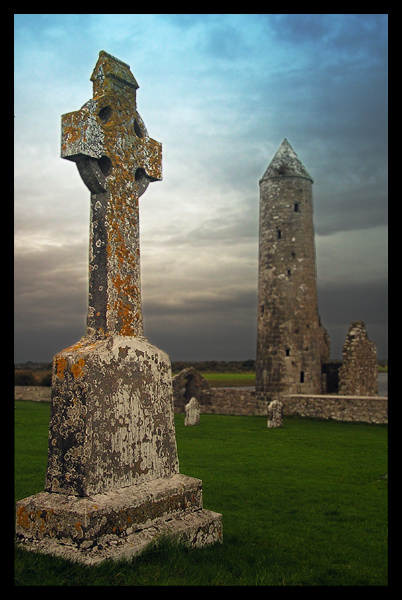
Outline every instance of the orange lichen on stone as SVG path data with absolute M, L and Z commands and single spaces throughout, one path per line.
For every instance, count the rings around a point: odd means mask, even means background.
M 74 352 L 81 348 L 83 345 L 81 341 L 79 341 L 66 349 L 65 351 L 72 352 Z
M 79 141 L 83 134 L 82 129 L 82 121 L 80 111 L 75 111 L 63 115 L 62 120 L 62 129 L 63 133 L 62 140 L 63 140 L 61 149 L 62 153 L 66 152 L 69 146 Z
M 78 128 L 74 127 L 65 127 L 64 131 L 65 133 L 66 140 L 70 143 L 72 143 L 76 141 L 80 138 L 80 132 Z
M 124 295 L 134 299 L 138 297 L 139 290 L 137 286 L 132 283 L 131 277 L 126 277 L 124 280 L 121 276 L 119 272 L 114 279 L 112 278 L 113 285 L 114 285 L 120 297 L 124 294 Z
M 135 337 L 136 333 L 134 327 L 133 319 L 132 306 L 130 303 L 124 303 L 121 298 L 118 298 L 115 303 L 115 307 L 117 316 L 121 324 L 119 330 L 119 334 L 125 336 L 131 336 Z
M 83 531 L 82 527 L 82 523 L 81 522 L 77 522 L 75 525 L 75 528 L 77 532 L 79 538 L 82 538 L 84 534 Z
M 95 158 L 100 161 L 106 158 L 111 167 L 105 170 L 99 165 L 104 176 L 105 196 L 101 203 L 106 212 L 93 215 L 94 221 L 99 228 L 98 218 L 104 219 L 105 233 L 103 240 L 105 253 L 101 254 L 92 229 L 91 248 L 96 244 L 93 250 L 93 257 L 97 257 L 96 267 L 101 266 L 103 271 L 89 270 L 91 297 L 91 305 L 88 314 L 88 328 L 94 331 L 97 338 L 109 334 L 117 334 L 136 337 L 143 334 L 142 323 L 139 258 L 140 254 L 138 200 L 147 188 L 148 182 L 162 179 L 162 145 L 149 137 L 144 123 L 136 108 L 136 90 L 138 86 L 128 66 L 106 53 L 101 53 L 91 77 L 93 84 L 93 99 L 89 101 L 79 110 L 63 115 L 62 124 L 62 157 L 77 162 L 82 177 L 92 193 L 98 193 Z M 104 273 L 105 281 L 100 280 L 99 272 Z M 75 367 L 75 372 L 80 377 L 80 371 Z M 91 287 L 91 281 L 96 281 L 95 286 Z
M 17 510 L 16 516 L 17 518 L 17 524 L 22 528 L 29 530 L 31 525 L 29 515 L 26 510 L 25 506 L 20 506 Z
M 63 357 L 57 357 L 55 359 L 56 375 L 59 379 L 64 377 L 65 370 L 67 367 L 67 360 Z
M 83 376 L 84 374 L 83 368 L 82 368 L 85 364 L 85 360 L 81 358 L 80 360 L 71 367 L 71 371 L 75 379 Z

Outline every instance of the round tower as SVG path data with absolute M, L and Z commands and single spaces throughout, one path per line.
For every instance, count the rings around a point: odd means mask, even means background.
M 320 321 L 317 298 L 312 186 L 313 180 L 287 140 L 285 138 L 260 181 L 259 260 L 257 350 L 256 371 L 256 392 L 262 393 L 269 398 L 296 393 L 318 394 L 322 392 L 321 364 L 329 360 L 329 338 Z

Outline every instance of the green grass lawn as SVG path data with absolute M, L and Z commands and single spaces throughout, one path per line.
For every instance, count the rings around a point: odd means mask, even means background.
M 387 585 L 387 481 L 381 478 L 387 471 L 387 427 L 367 424 L 331 422 L 297 418 L 285 418 L 281 429 L 267 429 L 265 417 L 201 415 L 200 426 L 184 427 L 184 414 L 175 415 L 180 472 L 203 480 L 204 507 L 223 514 L 223 544 L 201 549 L 191 549 L 165 542 L 129 562 L 108 562 L 96 567 L 86 567 L 51 557 L 38 555 L 16 548 L 15 585 L 177 585 L 372 586 Z M 15 402 L 15 490 L 16 500 L 43 490 L 46 462 L 49 404 Z
M 227 387 L 250 386 L 255 386 L 255 373 L 202 373 L 202 376 L 209 382 L 212 387 Z

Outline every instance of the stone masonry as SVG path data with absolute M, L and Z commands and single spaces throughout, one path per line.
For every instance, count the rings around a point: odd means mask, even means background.
M 256 392 L 268 400 L 292 393 L 322 393 L 321 365 L 329 360 L 329 337 L 320 320 L 317 298 L 312 186 L 313 180 L 287 140 L 285 138 L 260 181 L 259 262 L 257 345 L 256 366 Z
M 183 411 L 187 403 L 194 397 L 197 399 L 200 405 L 205 406 L 211 403 L 211 390 L 208 381 L 193 367 L 189 367 L 184 369 L 179 373 L 173 377 L 172 381 L 175 411 Z
M 320 395 L 306 394 L 294 394 L 281 396 L 283 415 L 298 415 L 303 417 L 344 421 L 351 421 L 384 424 L 388 423 L 388 398 L 384 396 L 348 396 L 333 394 Z M 201 414 L 243 415 L 269 416 L 269 403 L 253 388 L 210 388 L 207 395 L 206 390 L 208 383 L 198 372 L 199 378 L 204 380 L 203 391 L 198 398 Z M 176 413 L 183 413 L 185 409 L 183 402 L 183 388 L 178 384 L 174 389 L 174 409 Z M 179 373 L 176 380 L 183 382 Z M 204 404 L 203 398 L 208 399 Z M 196 373 L 195 369 L 191 368 Z
M 128 65 L 102 51 L 92 74 L 93 96 L 81 109 L 62 116 L 62 157 L 76 163 L 80 175 L 91 193 L 88 314 L 86 335 L 74 345 L 56 354 L 53 363 L 52 393 L 45 491 L 17 502 L 17 535 L 27 548 L 92 564 L 111 558 L 131 557 L 162 534 L 181 538 L 191 545 L 200 546 L 222 540 L 222 515 L 203 509 L 201 481 L 180 474 L 175 435 L 170 357 L 144 339 L 140 289 L 139 233 L 138 201 L 150 182 L 160 180 L 162 175 L 161 144 L 150 138 L 136 107 L 137 84 Z
M 378 364 L 375 344 L 368 337 L 367 331 L 364 322 L 360 321 L 351 323 L 343 348 L 343 362 L 339 372 L 339 395 L 372 396 L 378 394 Z
M 311 418 L 332 419 L 343 421 L 357 421 L 384 424 L 388 422 L 388 398 L 384 396 L 341 396 L 328 395 L 297 395 L 283 397 L 284 411 L 285 416 L 294 414 Z M 258 415 L 263 416 L 267 415 L 267 402 L 257 401 L 255 389 L 221 388 L 210 388 L 210 403 L 200 407 L 201 413 L 239 415 Z M 15 400 L 21 400 L 50 402 L 50 388 L 38 388 L 23 386 L 15 386 Z M 176 406 L 176 396 L 174 410 L 178 414 L 184 410 L 182 406 Z

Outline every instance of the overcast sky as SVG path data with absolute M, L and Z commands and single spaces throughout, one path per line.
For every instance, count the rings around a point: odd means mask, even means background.
M 313 179 L 319 307 L 322 320 L 331 337 L 331 358 L 340 358 L 350 321 L 365 320 L 370 338 L 377 344 L 379 358 L 387 358 L 387 14 L 149 14 L 15 14 L 15 361 L 50 361 L 55 353 L 78 341 L 86 332 L 89 225 L 89 194 L 74 164 L 60 158 L 61 115 L 78 109 L 92 97 L 91 74 L 101 49 L 128 63 L 139 85 L 136 104 L 150 136 L 163 144 L 163 181 L 151 183 L 140 201 L 142 291 L 145 333 L 150 342 L 166 351 L 172 360 L 245 360 L 256 356 L 259 181 L 283 139 L 287 138 Z

